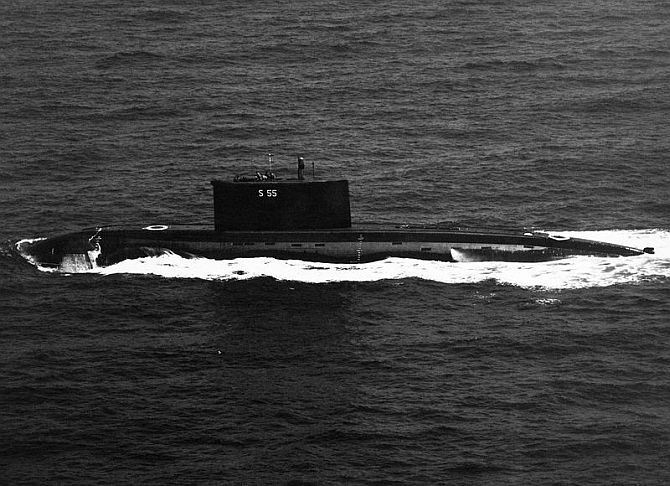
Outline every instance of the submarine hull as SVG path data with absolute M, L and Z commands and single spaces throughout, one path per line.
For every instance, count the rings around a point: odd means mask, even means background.
M 323 262 L 350 263 L 362 263 L 396 257 L 455 262 L 462 261 L 494 261 L 539 262 L 584 255 L 600 257 L 634 256 L 654 251 L 650 249 L 643 250 L 603 242 L 538 233 L 499 231 L 477 231 L 433 228 L 373 227 L 364 226 L 338 229 L 280 231 L 218 231 L 210 229 L 162 225 L 151 225 L 142 227 L 107 227 L 86 229 L 81 231 L 21 244 L 19 250 L 38 265 L 66 272 L 77 272 L 111 265 L 127 259 L 158 255 L 169 251 L 185 257 L 200 257 L 216 259 L 230 259 L 248 257 L 268 257 Z

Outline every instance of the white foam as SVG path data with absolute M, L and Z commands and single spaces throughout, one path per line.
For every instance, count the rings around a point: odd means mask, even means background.
M 573 231 L 560 231 L 555 234 L 598 240 L 640 248 L 650 246 L 656 249 L 656 254 L 624 258 L 575 257 L 548 262 L 532 263 L 502 262 L 460 262 L 456 263 L 395 258 L 364 264 L 331 264 L 267 258 L 243 258 L 232 260 L 216 260 L 200 258 L 187 259 L 170 252 L 157 256 L 124 261 L 110 267 L 96 268 L 89 271 L 107 275 L 123 273 L 130 274 L 150 274 L 170 278 L 193 278 L 209 280 L 244 280 L 261 277 L 269 277 L 279 280 L 313 283 L 342 282 L 364 282 L 417 278 L 445 283 L 474 283 L 492 279 L 500 283 L 529 288 L 563 289 L 605 286 L 634 283 L 661 278 L 670 278 L 670 232 L 661 230 L 616 231 L 618 230 L 581 232 Z

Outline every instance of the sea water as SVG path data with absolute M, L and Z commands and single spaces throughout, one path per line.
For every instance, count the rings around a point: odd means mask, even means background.
M 133 3 L 42 0 L 0 4 L 0 220 L 0 473 L 11 484 L 667 484 L 670 443 L 670 294 L 669 173 L 670 49 L 667 42 L 670 7 L 663 1 L 561 2 L 498 1 L 332 2 L 308 0 L 284 3 L 145 0 Z M 630 258 L 579 257 L 545 263 L 443 262 L 391 259 L 356 266 L 258 258 L 218 261 L 165 254 L 71 274 L 42 271 L 15 251 L 16 242 L 102 224 L 213 223 L 210 180 L 267 170 L 270 151 L 276 174 L 293 178 L 297 156 L 305 157 L 307 177 L 350 179 L 353 220 L 389 223 L 433 223 L 450 220 L 465 226 L 525 227 L 639 247 L 655 246 L 656 254 Z

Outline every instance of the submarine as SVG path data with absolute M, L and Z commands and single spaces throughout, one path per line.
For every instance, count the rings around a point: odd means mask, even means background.
M 19 243 L 17 248 L 27 258 L 39 266 L 67 273 L 85 271 L 114 264 L 124 260 L 159 255 L 169 251 L 190 259 L 199 257 L 223 260 L 252 257 L 269 257 L 331 263 L 364 263 L 394 257 L 453 262 L 489 261 L 540 262 L 576 256 L 615 257 L 632 257 L 654 252 L 653 248 L 640 249 L 598 241 L 562 236 L 539 231 L 460 228 L 452 224 L 410 225 L 352 224 L 348 180 L 304 180 L 304 161 L 299 158 L 297 179 L 277 179 L 270 171 L 250 177 L 235 177 L 231 180 L 212 179 L 214 227 L 164 224 L 94 226 L 75 232 Z

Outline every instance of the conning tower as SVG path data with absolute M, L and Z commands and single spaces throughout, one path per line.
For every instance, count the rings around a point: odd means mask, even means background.
M 348 180 L 326 181 L 280 180 L 238 181 L 234 182 L 213 180 L 215 230 L 219 232 L 228 231 L 269 230 L 281 231 L 286 230 L 307 230 L 349 228 L 351 224 Z

